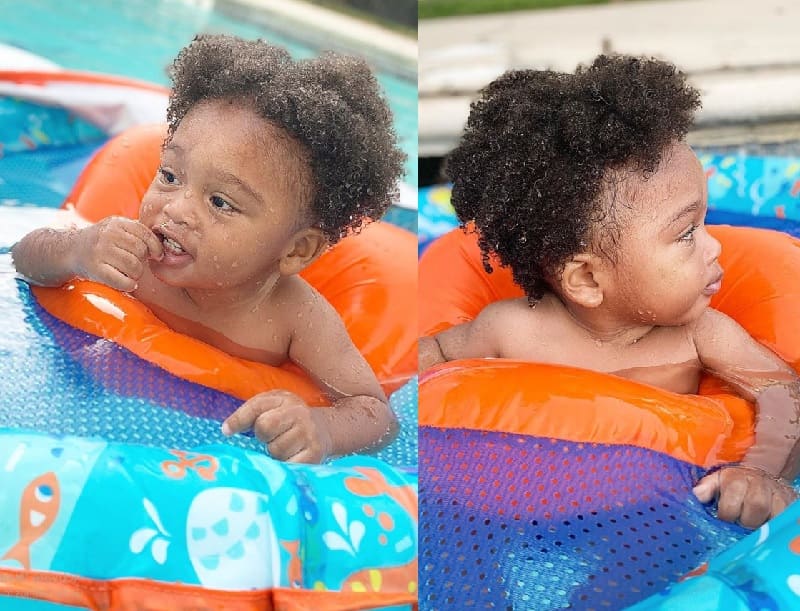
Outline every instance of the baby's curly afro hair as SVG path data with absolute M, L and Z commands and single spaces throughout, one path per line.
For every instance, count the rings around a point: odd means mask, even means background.
M 699 94 L 671 64 L 653 59 L 601 55 L 587 68 L 580 66 L 574 75 L 545 71 L 524 70 L 507 72 L 485 88 L 480 99 L 473 103 L 464 136 L 447 161 L 446 171 L 453 182 L 452 201 L 462 225 L 474 220 L 487 271 L 491 271 L 488 255 L 495 254 L 502 265 L 510 267 L 515 280 L 532 303 L 541 298 L 549 286 L 547 280 L 556 276 L 566 261 L 598 236 L 591 233 L 595 223 L 613 217 L 602 203 L 603 190 L 615 170 L 627 169 L 647 175 L 657 168 L 664 150 L 687 133 L 699 104 Z
M 397 182 L 403 171 L 404 153 L 398 148 L 391 113 L 367 64 L 358 58 L 329 53 L 308 60 L 294 61 L 285 50 L 262 41 L 248 41 L 227 35 L 200 35 L 179 53 L 170 70 L 173 86 L 167 115 L 170 138 L 188 112 L 199 102 L 213 100 L 240 101 L 270 123 L 286 131 L 307 151 L 313 177 L 311 211 L 313 225 L 323 231 L 330 243 L 334 243 L 352 229 L 357 229 L 366 218 L 379 219 L 397 194 Z

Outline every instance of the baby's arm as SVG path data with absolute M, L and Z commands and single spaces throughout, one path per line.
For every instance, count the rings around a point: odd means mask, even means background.
M 718 495 L 718 514 L 720 518 L 754 528 L 781 512 L 797 496 L 787 482 L 793 480 L 800 469 L 800 380 L 794 371 L 772 352 L 758 343 L 737 323 L 720 312 L 708 308 L 695 327 L 694 338 L 699 357 L 705 368 L 734 387 L 741 396 L 756 403 L 755 440 L 738 467 L 723 468 L 702 479 L 694 490 L 700 501 L 708 502 Z
M 223 429 L 227 434 L 252 429 L 257 437 L 265 443 L 271 457 L 294 462 L 320 462 L 331 456 L 378 448 L 389 443 L 398 432 L 397 421 L 371 368 L 353 344 L 339 315 L 325 299 L 313 292 L 313 297 L 298 303 L 296 325 L 289 351 L 290 359 L 305 369 L 320 387 L 324 388 L 332 401 L 332 407 L 309 407 L 298 396 L 286 391 L 275 391 L 261 394 L 246 402 L 226 420 Z
M 161 243 L 153 232 L 139 222 L 120 217 L 110 217 L 96 224 L 79 229 L 75 228 L 61 230 L 42 228 L 29 233 L 12 247 L 12 258 L 17 272 L 36 284 L 47 286 L 59 286 L 77 276 L 103 283 L 122 291 L 134 290 L 148 258 L 160 259 L 163 252 Z
M 501 356 L 497 334 L 498 322 L 502 320 L 504 316 L 503 312 L 509 307 L 507 303 L 499 302 L 485 307 L 474 320 L 457 325 L 431 336 L 420 338 L 418 345 L 418 370 L 421 372 L 439 363 L 465 358 L 484 358 Z

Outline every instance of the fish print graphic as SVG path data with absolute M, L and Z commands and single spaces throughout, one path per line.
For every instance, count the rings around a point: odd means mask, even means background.
M 57 478 L 54 472 L 48 472 L 31 481 L 24 490 L 21 497 L 19 517 L 19 540 L 0 560 L 14 560 L 21 564 L 24 569 L 30 569 L 30 546 L 47 532 L 56 519 L 60 505 L 60 490 Z

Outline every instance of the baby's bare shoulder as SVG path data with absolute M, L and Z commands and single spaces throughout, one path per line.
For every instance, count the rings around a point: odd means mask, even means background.
M 708 307 L 704 311 L 698 318 L 687 326 L 688 332 L 697 346 L 702 346 L 708 344 L 716 344 L 729 341 L 733 339 L 740 339 L 745 335 L 749 336 L 746 331 L 731 318 L 725 314 L 715 309 Z
M 548 315 L 549 306 L 540 307 L 543 302 L 538 302 L 535 306 L 531 306 L 526 298 L 517 298 L 513 299 L 507 299 L 491 303 L 482 310 L 478 318 L 482 318 L 493 322 L 502 326 L 515 323 L 521 320 L 527 322 L 544 320 Z
M 316 323 L 324 323 L 340 320 L 338 313 L 321 293 L 299 276 L 292 276 L 285 279 L 271 297 L 273 309 L 279 319 L 288 327 L 294 329 L 313 329 Z
M 550 298 L 546 297 L 532 306 L 526 298 L 510 299 L 496 302 L 486 307 L 475 320 L 475 324 L 486 336 L 491 337 L 491 342 L 496 348 L 497 356 L 508 358 L 527 358 L 530 346 L 539 345 L 550 336 L 561 320 L 558 311 L 559 303 L 552 303 Z

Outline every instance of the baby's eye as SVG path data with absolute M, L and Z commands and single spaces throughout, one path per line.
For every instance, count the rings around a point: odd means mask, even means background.
M 175 174 L 167 169 L 161 168 L 159 172 L 162 182 L 166 183 L 171 185 L 177 183 L 177 178 Z
M 679 239 L 679 241 L 690 242 L 694 240 L 694 234 L 698 227 L 699 226 L 693 224 Z
M 221 197 L 215 195 L 211 196 L 210 200 L 213 207 L 221 211 L 230 212 L 237 210 L 231 204 Z

